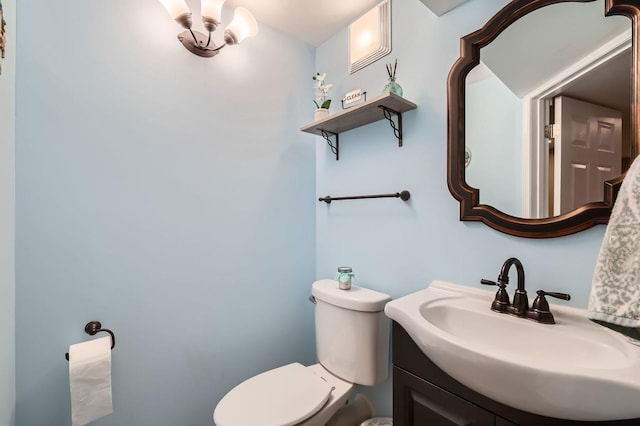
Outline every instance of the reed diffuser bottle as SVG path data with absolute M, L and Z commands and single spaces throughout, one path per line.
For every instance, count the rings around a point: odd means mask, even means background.
M 388 75 L 388 81 L 383 90 L 382 93 L 392 93 L 399 96 L 403 96 L 403 89 L 396 81 L 397 58 L 394 65 L 390 64 L 387 64 L 386 67 Z

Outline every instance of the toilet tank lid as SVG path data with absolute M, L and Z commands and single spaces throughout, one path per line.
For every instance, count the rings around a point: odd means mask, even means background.
M 315 298 L 339 307 L 356 311 L 369 312 L 376 312 L 383 311 L 385 306 L 391 299 L 389 295 L 373 290 L 353 285 L 350 290 L 344 290 L 340 289 L 337 281 L 328 279 L 315 281 L 312 286 L 312 294 Z

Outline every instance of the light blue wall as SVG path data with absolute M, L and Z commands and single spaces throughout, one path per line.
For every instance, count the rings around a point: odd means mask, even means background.
M 522 101 L 503 82 L 494 75 L 491 77 L 466 86 L 465 144 L 472 152 L 472 160 L 465 170 L 467 183 L 475 188 L 479 188 L 482 203 L 491 205 L 510 215 L 522 217 L 523 190 L 522 192 Z
M 0 424 L 10 426 L 15 424 L 15 319 L 15 164 L 14 160 L 15 142 L 15 100 L 16 4 L 15 0 L 2 0 L 4 18 L 7 23 L 6 30 L 7 44 L 0 77 L 0 265 Z
M 440 278 L 478 287 L 479 278 L 495 278 L 504 259 L 517 255 L 526 267 L 528 288 L 571 292 L 574 306 L 586 307 L 593 268 L 604 230 L 602 226 L 571 236 L 547 241 L 508 237 L 481 224 L 458 221 L 458 205 L 446 187 L 446 82 L 449 69 L 458 56 L 460 37 L 481 27 L 507 0 L 472 0 L 437 19 L 419 0 L 393 1 L 393 54 L 350 76 L 347 71 L 346 28 L 316 50 L 262 26 L 260 37 L 224 50 L 218 58 L 206 60 L 191 55 L 174 39 L 179 30 L 157 1 L 59 2 L 24 0 L 20 2 L 16 137 L 16 281 L 17 425 L 22 426 L 70 424 L 66 352 L 69 344 L 89 338 L 81 330 L 87 321 L 97 319 L 115 331 L 119 342 L 113 354 L 114 413 L 95 425 L 210 425 L 213 407 L 230 387 L 258 372 L 295 360 L 308 364 L 314 360 L 312 310 L 306 299 L 312 279 L 332 277 L 338 265 L 353 266 L 358 283 L 400 297 Z M 334 84 L 334 112 L 341 94 L 359 87 L 377 95 L 385 83 L 384 63 L 398 58 L 398 80 L 418 109 L 404 115 L 404 148 L 398 148 L 386 121 L 341 134 L 341 159 L 337 163 L 323 141 L 297 130 L 312 119 L 310 75 L 319 70 Z M 324 205 L 315 196 L 391 192 L 410 189 L 412 200 L 364 200 Z M 389 382 L 368 391 L 382 415 L 391 415 L 391 387 Z M 11 354 L 0 359 L 11 371 Z M 193 10 L 198 10 L 197 0 L 188 0 Z
M 69 344 L 91 338 L 82 331 L 86 322 L 97 319 L 116 333 L 117 344 L 113 354 L 114 414 L 97 421 L 95 425 L 210 425 L 214 406 L 231 387 L 258 372 L 293 361 L 314 362 L 312 306 L 307 300 L 315 273 L 314 218 L 314 143 L 298 130 L 310 118 L 314 49 L 263 25 L 259 36 L 238 47 L 226 47 L 217 58 L 204 59 L 187 52 L 175 38 L 180 30 L 157 0 L 72 1 L 20 0 L 18 33 L 19 47 L 17 89 L 17 222 L 16 226 L 17 424 L 21 426 L 70 425 L 68 362 L 63 358 Z M 200 28 L 198 0 L 189 0 L 196 27 Z M 228 23 L 233 11 L 224 9 L 223 19 Z
M 316 69 L 327 74 L 327 82 L 335 84 L 334 97 L 338 99 L 351 89 L 362 88 L 373 96 L 383 89 L 386 73 L 384 64 L 398 59 L 397 80 L 403 87 L 405 97 L 417 103 L 418 109 L 404 115 L 404 147 L 398 148 L 388 124 L 384 121 L 340 134 L 340 160 L 336 161 L 326 145 L 316 138 L 317 195 L 348 195 L 384 193 L 409 189 L 412 199 L 406 203 L 393 199 L 355 201 L 316 205 L 317 225 L 317 277 L 332 276 L 339 265 L 352 266 L 360 284 L 385 292 L 398 297 L 425 287 L 436 278 L 478 287 L 480 278 L 495 279 L 504 260 L 511 256 L 519 257 L 525 266 L 528 288 L 568 292 L 574 297 L 570 305 L 586 308 L 595 262 L 605 227 L 599 226 L 573 236 L 543 240 L 520 239 L 499 233 L 482 224 L 459 221 L 459 205 L 449 192 L 446 183 L 447 105 L 446 88 L 448 71 L 459 56 L 459 38 L 477 29 L 508 1 L 484 0 L 469 1 L 438 18 L 418 0 L 394 0 L 393 5 L 393 52 L 385 58 L 352 75 L 347 72 L 347 30 L 342 31 L 317 50 Z M 391 414 L 391 386 L 389 381 L 370 392 L 382 414 Z

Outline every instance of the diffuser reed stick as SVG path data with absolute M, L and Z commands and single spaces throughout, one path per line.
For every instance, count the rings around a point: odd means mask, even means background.
M 386 68 L 388 73 L 389 78 L 394 79 L 395 79 L 397 67 L 397 60 L 396 58 L 395 63 L 392 67 L 392 64 L 386 64 Z

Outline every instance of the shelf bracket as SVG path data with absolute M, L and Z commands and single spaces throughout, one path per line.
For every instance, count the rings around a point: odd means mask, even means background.
M 397 138 L 399 147 L 403 147 L 402 130 L 402 114 L 387 107 L 382 105 L 378 106 L 383 110 L 384 117 L 388 120 L 396 138 Z M 392 115 L 397 115 L 397 124 L 392 120 Z
M 336 157 L 336 161 L 339 160 L 339 134 L 330 132 L 322 129 L 320 129 L 321 134 L 323 138 L 324 138 L 331 149 L 332 153 L 334 153 Z M 335 144 L 333 144 L 330 138 L 330 135 L 335 136 Z

